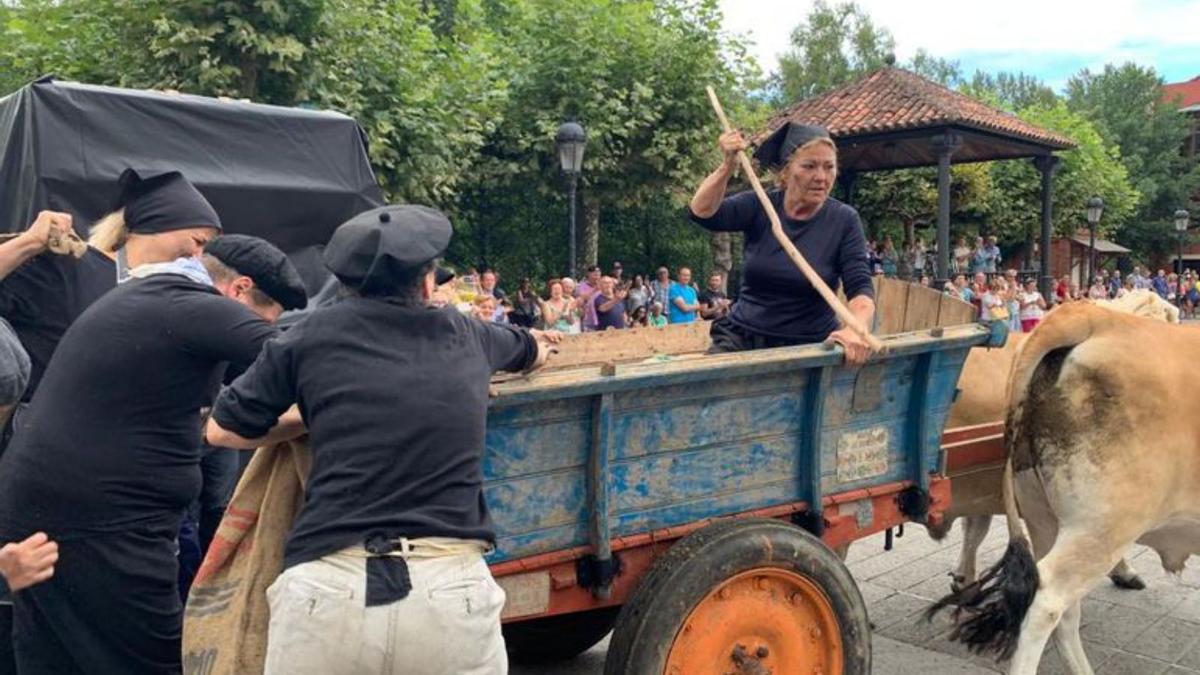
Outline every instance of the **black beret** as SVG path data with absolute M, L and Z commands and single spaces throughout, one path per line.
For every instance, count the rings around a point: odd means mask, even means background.
M 440 211 L 420 205 L 391 205 L 370 210 L 356 216 L 339 226 L 323 252 L 323 259 L 329 270 L 343 283 L 355 289 L 384 293 L 394 288 L 400 280 L 410 277 L 414 271 L 441 256 L 448 246 L 452 233 L 450 221 Z
M 826 127 L 788 122 L 776 130 L 765 140 L 759 145 L 754 154 L 755 159 L 762 165 L 774 170 L 780 169 L 787 164 L 789 159 L 796 149 L 815 139 L 821 138 L 832 139 Z
M 239 273 L 252 279 L 256 286 L 286 310 L 301 309 L 307 305 L 307 296 L 305 288 L 298 272 L 285 253 L 269 242 L 258 237 L 236 234 L 228 234 L 217 237 L 206 245 L 205 252 Z
M 130 168 L 124 171 L 118 179 L 119 191 L 113 210 L 124 208 L 126 227 L 131 233 L 150 234 L 199 227 L 222 229 L 220 219 L 211 205 L 197 189 L 178 171 L 156 172 L 140 171 Z

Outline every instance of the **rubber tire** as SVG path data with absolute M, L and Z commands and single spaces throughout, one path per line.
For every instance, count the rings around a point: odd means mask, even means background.
M 557 662 L 575 658 L 595 645 L 611 632 L 620 611 L 619 605 L 601 609 L 504 624 L 502 628 L 510 661 L 519 664 L 533 664 Z
M 788 569 L 799 573 L 819 586 L 828 597 L 839 622 L 845 657 L 843 675 L 871 675 L 871 630 L 866 608 L 856 584 L 847 568 L 827 546 L 806 531 L 782 521 L 766 519 L 739 519 L 718 522 L 685 537 L 657 560 L 621 611 L 608 651 L 605 675 L 657 675 L 663 673 L 671 645 L 691 611 L 717 586 L 727 579 L 750 569 L 772 567 Z

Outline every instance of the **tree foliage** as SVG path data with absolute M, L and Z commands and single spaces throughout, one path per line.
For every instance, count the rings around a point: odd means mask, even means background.
M 884 66 L 895 52 L 895 39 L 886 28 L 876 26 L 867 14 L 853 2 L 842 2 L 831 5 L 824 0 L 817 0 L 805 21 L 793 29 L 790 38 L 790 49 L 779 58 L 779 70 L 773 81 L 778 93 L 779 102 L 784 105 L 820 94 L 852 81 L 862 75 Z
M 1056 232 L 1063 235 L 1072 234 L 1085 224 L 1086 201 L 1093 196 L 1101 196 L 1106 205 L 1099 233 L 1107 237 L 1127 224 L 1136 210 L 1139 194 L 1131 184 L 1126 170 L 1120 160 L 1120 149 L 1102 137 L 1094 125 L 1083 116 L 1070 110 L 1064 102 L 1060 101 L 1050 107 L 1033 107 L 1020 111 L 1020 116 L 1031 123 L 1062 134 L 1075 141 L 1078 147 L 1058 154 L 1062 161 L 1053 180 L 1053 224 Z M 989 224 L 999 234 L 1010 239 L 1022 239 L 1027 228 L 1040 229 L 1041 199 L 1040 175 L 1031 162 L 1023 161 L 992 162 L 994 189 L 988 202 Z
M 1108 65 L 1098 74 L 1085 69 L 1067 82 L 1067 101 L 1070 108 L 1093 121 L 1100 134 L 1120 148 L 1122 161 L 1134 186 L 1141 196 L 1136 212 L 1138 220 L 1166 224 L 1175 210 L 1185 206 L 1189 197 L 1200 187 L 1200 170 L 1189 166 L 1179 149 L 1188 131 L 1186 117 L 1177 113 L 1177 106 L 1161 99 L 1162 80 L 1152 68 L 1127 63 L 1120 66 Z
M 703 268 L 710 257 L 708 237 L 684 219 L 684 204 L 700 178 L 720 160 L 714 144 L 719 129 L 702 90 L 714 85 L 736 126 L 758 130 L 770 112 L 760 75 L 741 42 L 725 33 L 716 0 L 0 0 L 0 94 L 43 74 L 99 84 L 164 89 L 342 111 L 355 117 L 366 130 L 371 161 L 389 199 L 433 204 L 450 212 L 458 231 L 451 253 L 459 262 L 482 262 L 539 276 L 558 275 L 567 264 L 565 179 L 558 167 L 553 135 L 566 118 L 582 122 L 589 136 L 580 190 L 580 260 L 620 258 L 630 267 L 688 263 Z M 1064 155 L 1055 190 L 1055 224 L 1064 233 L 1079 225 L 1085 199 L 1096 193 L 1106 198 L 1105 231 L 1145 253 L 1170 244 L 1168 218 L 1200 184 L 1200 174 L 1178 156 L 1184 121 L 1158 94 L 1161 82 L 1153 70 L 1129 64 L 1080 73 L 1067 85 L 1066 102 L 1035 77 L 1020 73 L 963 74 L 958 63 L 918 49 L 907 69 L 1067 135 L 1081 145 Z M 833 89 L 892 62 L 895 39 L 853 2 L 820 0 L 791 34 L 791 45 L 766 89 L 777 107 Z M 959 232 L 980 229 L 1017 243 L 1040 216 L 1040 178 L 1029 162 L 1011 161 L 953 167 L 952 227 Z M 932 168 L 861 175 L 855 199 L 872 233 L 907 240 L 936 218 L 936 175 Z

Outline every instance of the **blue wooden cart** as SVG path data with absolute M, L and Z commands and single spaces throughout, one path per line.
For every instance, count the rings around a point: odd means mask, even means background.
M 981 323 L 959 323 L 886 336 L 887 352 L 860 369 L 843 368 L 841 349 L 822 345 L 563 370 L 500 382 L 489 414 L 484 491 L 499 533 L 491 569 L 507 592 L 506 636 L 515 660 L 563 659 L 587 649 L 616 625 L 607 663 L 608 673 L 870 673 L 869 626 L 863 602 L 846 568 L 830 549 L 913 520 L 936 519 L 949 502 L 949 484 L 944 478 L 943 426 L 968 349 L 1004 341 Z M 934 311 L 931 323 L 951 323 L 970 313 Z M 936 294 L 925 299 L 945 304 Z

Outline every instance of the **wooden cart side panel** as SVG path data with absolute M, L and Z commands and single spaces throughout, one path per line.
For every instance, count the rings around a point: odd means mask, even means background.
M 508 595 L 502 621 L 517 621 L 619 605 L 627 601 L 658 556 L 666 552 L 675 541 L 710 524 L 713 518 L 677 526 L 613 539 L 612 548 L 621 561 L 621 571 L 614 579 L 610 595 L 601 599 L 578 582 L 576 560 L 588 554 L 588 548 L 583 547 L 493 564 L 491 570 Z M 823 502 L 827 528 L 822 538 L 831 548 L 852 542 L 901 524 L 908 519 L 898 509 L 897 495 L 908 483 L 896 483 L 827 496 Z M 722 516 L 737 518 L 787 518 L 808 508 L 806 503 L 794 502 Z M 930 484 L 931 514 L 936 522 L 950 503 L 950 481 L 936 478 Z
M 905 317 L 902 332 L 928 329 L 937 325 L 940 306 L 940 299 L 942 294 L 915 284 L 908 284 L 907 293 L 908 297 Z
M 558 353 L 549 356 L 546 369 L 560 369 L 600 365 L 610 362 L 625 362 L 642 360 L 662 355 L 674 355 L 705 352 L 711 344 L 709 333 L 712 322 L 701 320 L 686 324 L 674 324 L 659 328 L 641 327 L 618 331 L 599 331 L 566 336 L 558 346 Z
M 808 370 L 793 370 L 775 374 L 719 378 L 615 393 L 612 398 L 607 492 L 609 501 L 608 525 L 613 536 L 625 536 L 737 512 L 804 499 L 812 483 L 825 494 L 903 480 L 937 469 L 938 433 L 951 402 L 957 374 L 967 348 L 936 352 L 928 386 L 923 437 L 919 442 L 910 434 L 914 363 L 921 355 L 897 356 L 860 370 L 835 369 L 823 401 L 823 420 L 819 423 L 820 475 L 815 478 L 803 446 L 805 433 L 814 426 L 806 417 L 805 395 Z M 499 535 L 493 562 L 587 544 L 588 525 L 586 463 L 593 442 L 591 397 L 493 408 L 485 457 L 485 496 Z
M 877 319 L 874 333 L 881 335 L 887 335 L 902 332 L 906 323 L 909 293 L 908 289 L 912 284 L 893 279 L 876 277 L 875 283 Z
M 978 317 L 978 312 L 973 305 L 944 293 L 938 293 L 939 301 L 939 312 L 936 326 L 950 326 L 975 322 Z

